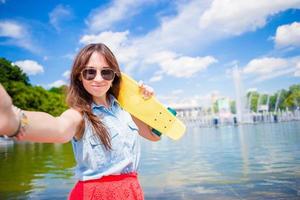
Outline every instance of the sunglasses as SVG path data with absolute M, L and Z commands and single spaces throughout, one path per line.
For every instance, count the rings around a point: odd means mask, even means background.
M 90 80 L 88 81 L 95 79 L 95 78 L 97 74 L 97 71 L 100 69 L 89 67 L 84 69 L 83 69 L 81 73 L 82 73 L 82 77 L 86 80 Z M 100 74 L 103 79 L 108 81 L 113 80 L 115 76 L 115 72 L 112 69 L 108 68 L 104 68 L 100 70 Z

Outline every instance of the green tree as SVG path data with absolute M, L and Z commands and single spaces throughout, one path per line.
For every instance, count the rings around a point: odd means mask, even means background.
M 230 101 L 230 109 L 231 113 L 236 114 L 236 105 L 235 101 Z
M 275 94 L 270 96 L 269 107 L 269 111 L 273 111 L 272 112 L 275 110 L 275 106 L 278 93 L 279 92 L 275 93 Z
M 281 92 L 280 98 L 279 109 L 281 110 L 285 110 L 287 107 L 288 106 L 286 101 L 284 100 L 287 99 L 288 95 L 289 95 L 289 91 L 284 89 L 282 89 Z
M 213 104 L 212 109 L 212 110 L 214 113 L 218 113 L 219 111 L 218 104 L 216 100 Z
M 64 85 L 63 86 L 57 87 L 52 87 L 49 91 L 53 93 L 61 94 L 65 95 L 67 93 L 68 87 Z
M 6 88 L 10 82 L 14 81 L 17 82 L 21 82 L 28 86 L 30 85 L 28 76 L 17 66 L 16 65 L 12 65 L 10 61 L 9 61 L 4 58 L 0 58 L 0 83 Z
M 247 97 L 248 101 L 250 101 L 250 110 L 256 112 L 257 110 L 257 106 L 259 95 L 259 93 L 255 91 L 250 91 L 252 92 L 248 92 Z
M 298 85 L 294 85 L 290 86 L 285 99 L 284 99 L 283 103 L 282 103 L 284 107 L 286 107 L 290 109 L 295 109 L 300 106 L 300 84 L 296 84 Z
M 17 66 L 11 64 L 7 59 L 1 58 L 0 61 L 0 82 L 6 89 L 8 93 L 12 98 L 14 105 L 15 105 L 25 110 L 38 111 L 43 111 L 51 114 L 55 116 L 59 115 L 68 108 L 65 102 L 65 92 L 68 88 L 66 86 L 62 86 L 58 88 L 52 88 L 48 91 L 40 86 L 31 86 L 29 83 L 29 79 L 27 75 Z

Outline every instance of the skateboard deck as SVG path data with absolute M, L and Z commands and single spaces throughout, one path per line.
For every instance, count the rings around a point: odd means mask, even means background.
M 182 137 L 185 132 L 186 128 L 184 124 L 177 118 L 161 103 L 153 96 L 148 99 L 144 99 L 141 93 L 140 94 L 140 89 L 138 83 L 126 74 L 122 73 L 122 77 L 120 85 L 120 89 L 119 94 L 117 98 L 122 108 L 131 114 L 151 127 L 166 135 L 172 139 L 177 140 Z

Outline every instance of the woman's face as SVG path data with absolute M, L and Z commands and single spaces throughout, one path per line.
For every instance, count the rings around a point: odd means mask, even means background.
M 94 52 L 91 56 L 89 60 L 84 69 L 86 68 L 90 68 L 97 69 L 97 72 L 95 78 L 91 80 L 87 80 L 83 77 L 83 73 L 81 73 L 81 77 L 82 83 L 87 92 L 92 95 L 93 99 L 96 103 L 102 102 L 106 100 L 106 94 L 112 84 L 113 80 L 105 80 L 101 75 L 101 70 L 106 69 L 111 69 L 107 62 L 106 61 L 105 57 L 100 53 L 96 52 Z

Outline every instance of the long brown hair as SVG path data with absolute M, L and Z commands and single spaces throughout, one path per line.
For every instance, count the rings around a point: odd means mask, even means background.
M 107 130 L 104 125 L 97 116 L 92 113 L 91 105 L 93 101 L 92 95 L 87 92 L 83 86 L 80 76 L 81 72 L 88 62 L 91 56 L 94 52 L 98 52 L 103 56 L 110 67 L 115 71 L 116 75 L 112 83 L 112 87 L 109 89 L 108 93 L 116 97 L 118 96 L 121 77 L 120 69 L 117 61 L 114 55 L 109 48 L 105 45 L 101 43 L 95 44 L 90 44 L 81 49 L 77 55 L 74 61 L 70 77 L 70 86 L 68 91 L 67 100 L 67 104 L 71 107 L 81 112 L 82 115 L 87 117 L 87 119 L 91 122 L 94 132 L 100 139 L 103 144 L 107 150 L 111 150 L 111 140 Z M 78 134 L 80 138 L 83 136 L 85 128 L 84 120 L 83 119 L 80 125 Z

